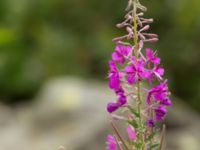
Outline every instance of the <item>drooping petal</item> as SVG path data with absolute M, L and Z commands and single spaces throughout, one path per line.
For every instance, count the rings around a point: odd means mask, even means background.
M 118 100 L 119 107 L 120 106 L 124 106 L 122 105 L 126 104 L 127 100 L 126 96 L 122 95 L 121 95 Z
M 161 105 L 155 109 L 156 120 L 157 119 L 159 121 L 163 119 L 167 112 L 167 109 L 163 106 Z
M 119 108 L 119 104 L 114 102 L 111 102 L 107 104 L 107 110 L 110 114 L 111 113 L 115 111 Z
M 110 78 L 109 83 L 109 87 L 112 89 L 116 89 L 120 87 L 120 80 L 118 74 L 112 74 L 111 76 L 110 74 L 109 80 Z

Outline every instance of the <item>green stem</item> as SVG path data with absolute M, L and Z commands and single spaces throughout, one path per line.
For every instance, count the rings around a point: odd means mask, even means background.
M 137 10 L 137 6 L 138 0 L 136 1 L 137 0 L 133 0 L 133 16 L 134 30 L 133 28 L 134 32 L 134 44 L 135 46 L 134 51 L 136 58 L 136 62 L 138 62 L 139 56 L 138 50 L 139 46 L 138 41 L 137 26 L 138 28 L 137 23 L 137 15 L 136 17 Z M 138 108 L 139 120 L 139 124 L 140 128 L 143 128 L 143 124 L 141 112 L 142 101 L 140 91 L 140 83 L 138 80 L 137 85 L 137 90 L 138 104 Z M 140 142 L 142 143 L 141 148 L 141 150 L 144 150 L 145 146 L 145 144 L 144 137 L 142 132 L 139 132 L 139 134 Z

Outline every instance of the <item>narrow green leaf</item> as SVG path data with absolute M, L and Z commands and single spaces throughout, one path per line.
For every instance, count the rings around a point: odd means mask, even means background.
M 151 141 L 154 137 L 156 135 L 157 131 L 152 132 L 147 138 L 146 141 Z
M 140 117 L 138 112 L 134 109 L 132 107 L 128 107 L 131 112 L 137 117 L 139 118 Z
M 139 127 L 136 121 L 134 120 L 129 121 L 127 122 L 135 128 L 138 128 Z
M 155 143 L 151 145 L 149 149 L 150 150 L 154 150 L 152 149 L 156 148 L 160 146 L 160 143 Z

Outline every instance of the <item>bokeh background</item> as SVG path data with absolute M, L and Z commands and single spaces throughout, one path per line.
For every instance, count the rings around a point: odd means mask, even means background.
M 34 149 L 57 149 L 57 146 L 61 145 L 65 146 L 66 150 L 78 150 L 79 148 L 87 150 L 93 149 L 98 150 L 105 148 L 104 139 L 109 130 L 108 117 L 105 111 L 106 104 L 113 96 L 106 86 L 108 68 L 107 63 L 113 50 L 115 45 L 111 40 L 114 36 L 122 35 L 124 32 L 115 28 L 115 24 L 122 21 L 127 0 L 64 0 L 0 0 L 0 97 L 1 109 L 0 128 L 1 150 L 13 148 L 17 150 Z M 168 120 L 171 136 L 178 139 L 174 144 L 169 140 L 170 149 L 182 149 L 186 146 L 179 147 L 185 143 L 190 146 L 187 150 L 199 150 L 199 143 L 200 119 L 199 115 L 200 111 L 200 52 L 199 48 L 200 36 L 200 0 L 141 0 L 141 3 L 148 7 L 147 17 L 153 17 L 155 21 L 151 27 L 151 32 L 159 34 L 161 40 L 157 43 L 148 45 L 149 47 L 157 49 L 166 70 L 166 76 L 169 80 L 170 87 L 175 101 L 171 115 Z M 189 128 L 193 130 L 185 134 L 182 133 Z M 92 128 L 94 134 L 86 132 Z M 178 128 L 181 132 L 175 132 Z M 71 134 L 76 136 L 72 139 Z

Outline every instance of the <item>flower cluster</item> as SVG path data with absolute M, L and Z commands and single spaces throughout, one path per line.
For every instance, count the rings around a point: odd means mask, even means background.
M 118 132 L 118 130 L 115 130 L 118 138 L 111 135 L 108 136 L 107 141 L 107 150 L 117 150 L 117 147 L 122 150 L 121 143 L 124 143 L 124 147 L 128 150 L 128 147 L 136 148 L 144 150 L 145 149 L 149 149 L 156 143 L 154 135 L 156 131 L 156 122 L 163 120 L 167 112 L 167 106 L 171 106 L 170 93 L 168 87 L 168 83 L 166 79 L 164 79 L 164 69 L 161 64 L 161 59 L 157 56 L 157 52 L 149 48 L 144 48 L 144 44 L 147 42 L 157 42 L 159 37 L 155 34 L 146 32 L 150 29 L 149 23 L 153 23 L 153 19 L 143 18 L 145 9 L 147 8 L 140 4 L 139 0 L 129 0 L 127 8 L 128 12 L 125 17 L 126 19 L 121 23 L 117 24 L 117 28 L 126 28 L 127 34 L 123 36 L 112 39 L 116 44 L 115 50 L 112 54 L 111 60 L 109 62 L 109 87 L 116 93 L 117 97 L 115 101 L 108 103 L 107 110 L 110 114 L 120 109 L 128 112 L 128 115 L 124 117 L 120 116 L 116 117 L 120 120 L 125 120 L 129 125 L 127 129 L 129 140 L 134 142 L 129 143 L 130 146 L 127 146 Z M 132 41 L 134 42 L 127 42 Z
M 109 75 L 109 87 L 114 90 L 117 96 L 118 97 L 116 102 L 112 102 L 108 103 L 107 108 L 108 112 L 112 113 L 122 106 L 126 104 L 127 104 L 127 95 L 131 96 L 132 95 L 128 92 L 124 92 L 126 91 L 124 87 L 123 88 L 123 84 L 126 84 L 130 86 L 142 81 L 148 81 L 148 82 L 151 86 L 155 80 L 159 83 L 159 85 L 155 85 L 150 89 L 146 90 L 147 94 L 146 103 L 148 107 L 152 107 L 152 109 L 154 109 L 156 116 L 156 120 L 161 120 L 165 115 L 167 111 L 165 106 L 170 106 L 171 102 L 169 98 L 169 93 L 167 85 L 167 80 L 163 80 L 164 70 L 160 65 L 160 58 L 156 56 L 154 51 L 148 48 L 146 48 L 146 56 L 144 55 L 143 54 L 141 58 L 136 59 L 132 52 L 133 47 L 120 44 L 118 44 L 115 51 L 112 55 L 112 60 L 110 60 L 109 64 L 110 68 Z M 125 61 L 126 63 L 125 67 L 121 66 L 119 66 L 123 69 L 118 69 L 120 68 L 116 65 L 125 65 Z

